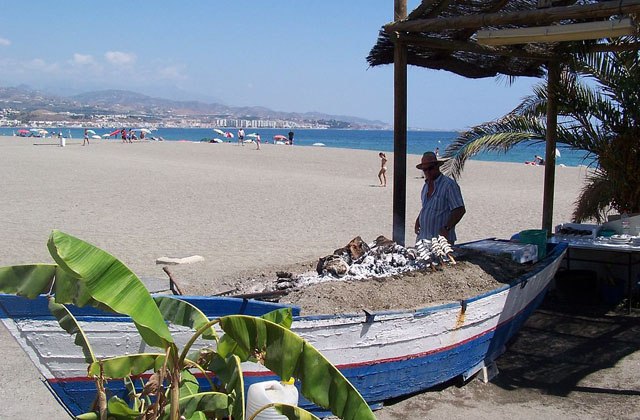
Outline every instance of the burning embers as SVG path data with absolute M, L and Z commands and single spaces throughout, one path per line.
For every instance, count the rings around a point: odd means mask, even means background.
M 284 290 L 327 281 L 344 280 L 359 280 L 368 278 L 385 277 L 399 274 L 418 269 L 429 268 L 435 270 L 440 266 L 456 263 L 453 257 L 453 249 L 444 237 L 434 238 L 430 240 L 422 240 L 417 243 L 415 248 L 406 248 L 380 235 L 372 244 L 366 244 L 359 235 L 351 241 L 344 247 L 336 250 L 330 255 L 319 259 L 315 273 L 308 272 L 295 277 L 288 273 L 278 273 L 277 289 Z

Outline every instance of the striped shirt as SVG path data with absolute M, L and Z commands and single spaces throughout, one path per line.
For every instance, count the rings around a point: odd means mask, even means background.
M 421 192 L 422 208 L 419 215 L 420 230 L 416 240 L 425 239 L 430 239 L 438 236 L 441 229 L 447 224 L 452 210 L 464 206 L 460 188 L 454 180 L 442 174 L 434 180 L 434 194 L 430 197 L 427 196 L 428 188 L 428 179 L 424 185 Z M 449 242 L 454 242 L 456 239 L 455 229 L 452 228 L 449 234 Z

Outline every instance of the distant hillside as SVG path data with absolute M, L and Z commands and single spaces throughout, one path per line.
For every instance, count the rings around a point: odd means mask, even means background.
M 107 90 L 84 93 L 68 97 L 45 93 L 22 85 L 15 87 L 0 87 L 0 108 L 8 108 L 19 112 L 19 119 L 23 121 L 39 120 L 42 115 L 47 115 L 47 120 L 52 121 L 68 118 L 68 114 L 74 114 L 75 118 L 87 120 L 99 115 L 143 115 L 159 120 L 170 117 L 183 116 L 210 122 L 213 118 L 271 120 L 283 120 L 287 121 L 325 123 L 334 128 L 389 129 L 390 125 L 380 121 L 374 121 L 352 116 L 334 115 L 317 112 L 296 113 L 275 111 L 265 107 L 254 106 L 242 107 L 233 107 L 215 103 L 206 103 L 198 101 L 178 101 L 153 97 L 134 92 L 122 90 Z
M 265 107 L 256 106 L 244 107 L 233 107 L 215 103 L 207 103 L 196 101 L 177 101 L 152 97 L 130 91 L 118 90 L 105 90 L 84 93 L 70 97 L 75 101 L 94 107 L 103 108 L 121 112 L 152 113 L 170 112 L 176 114 L 197 116 L 198 115 L 216 115 L 221 117 L 236 118 L 274 119 L 297 120 L 335 120 L 373 128 L 388 128 L 389 125 L 381 121 L 375 121 L 352 116 L 334 115 L 317 112 L 310 112 L 300 113 L 275 111 Z

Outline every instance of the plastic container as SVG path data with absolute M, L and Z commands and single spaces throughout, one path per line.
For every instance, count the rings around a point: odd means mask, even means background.
M 246 418 L 249 418 L 261 408 L 270 403 L 283 403 L 296 406 L 298 405 L 298 391 L 294 384 L 293 379 L 289 382 L 269 381 L 255 383 L 250 386 L 247 393 L 247 397 Z M 273 408 L 269 408 L 259 413 L 255 418 L 257 420 L 286 419 L 288 418 L 280 414 Z
M 538 252 L 538 260 L 542 259 L 546 256 L 547 242 L 547 233 L 545 230 L 537 229 L 533 229 L 529 230 L 524 230 L 519 233 L 519 241 L 523 243 L 536 245 Z

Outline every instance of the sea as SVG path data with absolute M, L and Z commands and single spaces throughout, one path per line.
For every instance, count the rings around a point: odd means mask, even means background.
M 294 129 L 295 136 L 294 147 L 326 147 L 369 150 L 380 152 L 393 152 L 393 130 Z M 426 151 L 433 151 L 437 148 L 442 156 L 448 146 L 460 133 L 455 131 L 407 131 L 407 153 L 420 155 Z M 236 141 L 237 128 L 221 129 L 233 133 L 234 139 L 225 138 L 211 129 L 199 128 L 160 128 L 152 131 L 149 137 L 161 138 L 167 141 L 207 141 L 217 138 L 227 141 Z M 533 161 L 535 155 L 545 156 L 545 145 L 540 143 L 528 145 L 517 145 L 506 153 L 486 152 L 474 156 L 472 160 L 521 163 Z M 569 166 L 589 165 L 591 161 L 587 157 L 587 151 L 575 150 L 559 145 L 555 164 Z M 290 130 L 265 128 L 255 129 L 245 129 L 246 134 L 259 133 L 263 143 L 267 142 L 271 143 L 276 135 L 287 135 Z M 61 132 L 65 138 L 83 138 L 83 128 L 51 128 L 43 127 L 51 133 Z M 0 135 L 9 136 L 16 134 L 19 128 L 0 128 Z M 117 128 L 91 128 L 99 135 L 107 134 L 117 130 Z

